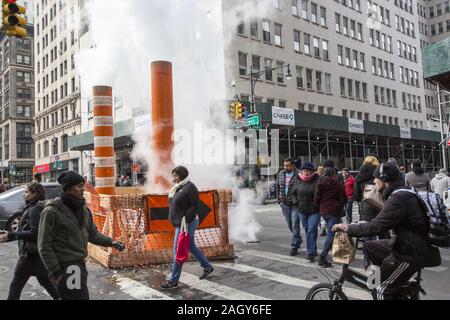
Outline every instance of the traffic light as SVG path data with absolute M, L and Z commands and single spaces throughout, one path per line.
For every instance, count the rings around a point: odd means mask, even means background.
M 237 110 L 236 105 L 236 104 L 234 101 L 232 104 L 231 102 L 230 109 L 230 114 L 232 119 L 236 119 Z
M 13 36 L 22 38 L 27 36 L 27 30 L 23 27 L 27 24 L 26 18 L 21 15 L 26 15 L 26 8 L 17 4 L 17 0 L 2 0 L 2 27 L 1 31 L 6 33 L 9 36 L 13 37 Z
M 236 119 L 239 120 L 243 119 L 244 118 L 245 110 L 246 109 L 244 105 L 242 103 L 238 102 L 237 104 L 236 102 Z

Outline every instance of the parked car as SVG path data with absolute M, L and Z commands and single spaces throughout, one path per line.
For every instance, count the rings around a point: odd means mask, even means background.
M 23 197 L 25 186 L 22 186 L 15 188 L 1 194 L 0 195 L 0 230 L 4 230 L 16 232 L 18 228 L 20 220 L 25 204 Z M 47 194 L 47 199 L 53 199 L 59 197 L 62 192 L 61 186 L 57 183 L 42 183 L 45 189 Z

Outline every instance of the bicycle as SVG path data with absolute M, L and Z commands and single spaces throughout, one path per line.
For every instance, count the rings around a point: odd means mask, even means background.
M 307 294 L 306 300 L 348 300 L 348 298 L 343 291 L 343 286 L 344 282 L 349 282 L 370 293 L 374 301 L 377 300 L 377 290 L 368 288 L 367 284 L 369 277 L 349 268 L 349 265 L 344 265 L 342 273 L 340 277 L 335 270 L 330 268 L 338 278 L 335 278 L 327 273 L 327 275 L 321 272 L 328 279 L 329 283 L 320 283 L 311 288 Z M 416 273 L 416 274 L 413 280 L 404 285 L 396 294 L 396 300 L 420 300 L 420 294 L 425 295 L 428 293 L 421 287 L 422 278 L 422 269 Z M 333 282 L 330 281 L 329 277 L 334 278 Z

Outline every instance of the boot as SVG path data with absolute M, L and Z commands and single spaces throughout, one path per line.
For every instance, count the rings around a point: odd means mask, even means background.
M 332 267 L 332 264 L 331 263 L 327 261 L 326 257 L 320 256 L 319 259 L 318 265 L 321 267 L 328 268 Z

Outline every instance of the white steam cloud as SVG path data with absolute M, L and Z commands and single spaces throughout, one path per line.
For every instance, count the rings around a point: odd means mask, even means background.
M 142 108 L 151 111 L 150 82 L 150 63 L 159 59 L 173 62 L 175 129 L 184 129 L 194 136 L 195 124 L 201 123 L 203 128 L 207 129 L 213 127 L 223 133 L 230 125 L 227 120 L 228 107 L 219 108 L 223 114 L 215 114 L 213 122 L 209 110 L 210 106 L 218 101 L 233 98 L 227 96 L 226 69 L 226 58 L 237 24 L 243 20 L 248 21 L 253 18 L 268 18 L 272 9 L 271 0 L 256 1 L 252 0 L 127 0 L 87 0 L 84 13 L 89 21 L 90 34 L 94 47 L 82 50 L 75 58 L 81 75 L 83 92 L 91 92 L 94 85 L 111 85 L 114 89 L 114 95 L 121 98 L 125 107 L 129 109 Z M 261 229 L 253 217 L 254 208 L 250 200 L 255 197 L 243 192 L 237 194 L 236 184 L 229 167 L 225 163 L 209 164 L 194 163 L 187 165 L 191 173 L 191 179 L 200 189 L 229 188 L 234 190 L 239 205 L 230 214 L 232 240 L 237 241 L 256 241 L 256 233 Z M 136 158 L 147 162 L 151 173 L 153 157 L 151 149 L 150 132 L 138 131 L 135 135 L 136 147 L 133 154 Z M 194 152 L 202 144 L 208 144 L 221 139 L 200 134 L 202 141 L 191 141 Z M 177 161 L 178 149 L 175 145 L 175 165 L 184 165 Z M 224 153 L 235 152 L 225 148 Z M 168 173 L 173 168 L 167 167 Z M 237 51 L 233 56 L 237 57 Z

